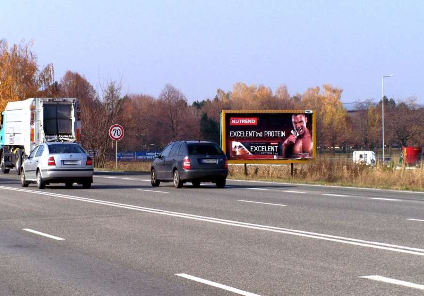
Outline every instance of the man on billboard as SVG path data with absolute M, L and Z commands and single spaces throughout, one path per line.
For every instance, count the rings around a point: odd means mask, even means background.
M 311 158 L 313 155 L 313 143 L 311 134 L 307 126 L 307 122 L 308 120 L 305 114 L 293 114 L 292 117 L 293 130 L 291 131 L 291 135 L 283 142 L 282 147 L 282 158 Z

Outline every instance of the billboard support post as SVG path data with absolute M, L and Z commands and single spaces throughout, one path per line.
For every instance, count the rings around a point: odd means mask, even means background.
M 295 176 L 294 175 L 294 165 L 295 164 L 291 163 L 291 177 Z

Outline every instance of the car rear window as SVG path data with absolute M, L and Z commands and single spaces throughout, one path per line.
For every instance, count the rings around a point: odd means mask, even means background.
M 223 153 L 219 146 L 215 144 L 207 143 L 197 143 L 195 144 L 188 144 L 188 149 L 189 155 L 222 155 Z
M 71 144 L 55 144 L 53 145 L 48 145 L 49 153 L 51 154 L 70 153 L 85 153 L 85 152 L 79 145 Z

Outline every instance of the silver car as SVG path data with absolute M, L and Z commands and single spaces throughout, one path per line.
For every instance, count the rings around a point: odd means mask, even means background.
M 34 148 L 31 152 L 27 159 L 23 162 L 21 170 L 21 185 L 26 188 L 31 183 L 37 183 L 38 188 L 42 189 L 47 185 L 51 183 L 65 183 L 67 188 L 71 188 L 74 183 L 82 184 L 83 188 L 89 189 L 93 181 L 93 163 L 91 158 L 84 150 L 81 146 L 75 143 L 44 143 Z

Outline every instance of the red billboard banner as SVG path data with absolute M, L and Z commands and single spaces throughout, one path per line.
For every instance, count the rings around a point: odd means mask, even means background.
M 313 111 L 283 111 L 230 110 L 226 111 L 222 111 L 221 125 L 221 139 L 222 147 L 227 156 L 228 160 L 233 163 L 283 163 L 298 162 L 313 159 L 316 153 L 315 144 L 315 120 Z
M 235 117 L 231 117 L 230 120 L 230 125 L 243 126 L 257 125 L 258 123 L 258 118 L 245 118 Z

